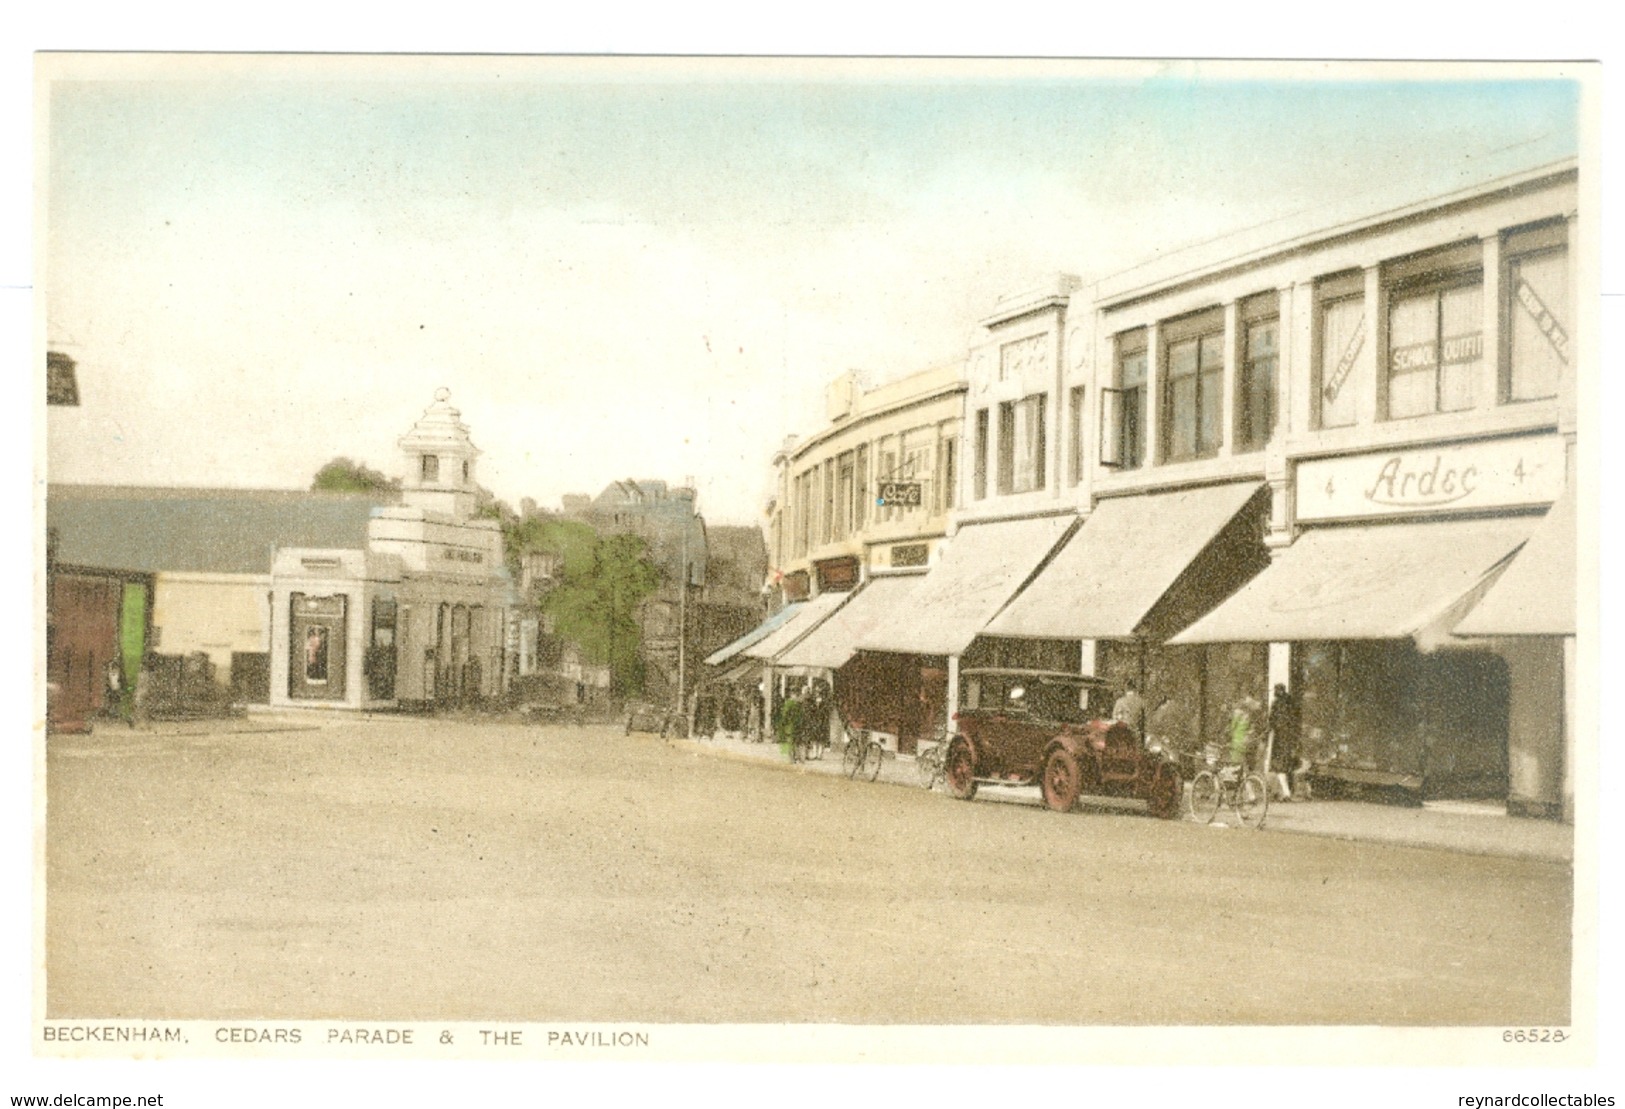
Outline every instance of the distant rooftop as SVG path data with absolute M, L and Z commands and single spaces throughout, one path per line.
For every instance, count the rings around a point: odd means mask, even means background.
M 57 559 L 63 564 L 144 572 L 269 574 L 275 547 L 360 548 L 366 545 L 367 524 L 375 508 L 398 503 L 397 493 L 330 493 L 284 490 L 68 485 L 52 484 L 47 489 L 47 526 L 57 533 Z

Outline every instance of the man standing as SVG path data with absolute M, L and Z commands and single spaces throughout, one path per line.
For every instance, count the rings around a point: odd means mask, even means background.
M 1112 714 L 1113 720 L 1128 724 L 1134 731 L 1137 737 L 1143 740 L 1145 733 L 1145 704 L 1138 692 L 1136 683 L 1131 681 L 1126 684 L 1124 693 L 1118 698 L 1113 707 Z
M 1299 770 L 1300 710 L 1296 699 L 1283 684 L 1277 684 L 1274 689 L 1269 712 L 1269 727 L 1272 734 L 1271 756 L 1269 769 L 1275 777 L 1283 799 L 1291 800 L 1296 783 L 1292 780 Z

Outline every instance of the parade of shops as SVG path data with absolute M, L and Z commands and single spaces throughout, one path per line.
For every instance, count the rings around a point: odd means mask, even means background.
M 1503 803 L 1509 814 L 1571 820 L 1576 613 L 1574 507 L 1577 166 L 1571 161 L 1529 169 L 1442 196 L 1277 223 L 1089 282 L 1066 274 L 1003 300 L 982 320 L 963 364 L 958 447 L 937 446 L 931 511 L 913 518 L 928 552 L 915 579 L 895 582 L 877 552 L 895 541 L 873 514 L 900 455 L 838 455 L 801 468 L 793 447 L 774 458 L 778 493 L 768 512 L 769 549 L 791 570 L 772 632 L 707 660 L 723 666 L 747 656 L 762 664 L 765 720 L 787 674 L 826 676 L 847 722 L 883 731 L 902 753 L 949 729 L 961 668 L 994 665 L 1054 668 L 1136 683 L 1147 703 L 1147 731 L 1187 751 L 1215 741 L 1234 706 L 1285 687 L 1301 706 L 1303 751 L 1321 781 L 1421 801 L 1452 799 Z M 837 538 L 851 550 L 856 574 L 821 575 L 819 556 Z M 841 438 L 843 413 L 835 406 L 812 443 Z

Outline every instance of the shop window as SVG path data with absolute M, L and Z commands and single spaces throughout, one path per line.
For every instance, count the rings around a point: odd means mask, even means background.
M 1476 243 L 1389 266 L 1385 272 L 1388 302 L 1385 368 L 1386 414 L 1394 419 L 1474 408 L 1476 382 L 1482 375 L 1484 313 L 1480 248 Z
M 1019 400 L 1000 404 L 998 491 L 1002 494 L 1021 493 L 1044 489 L 1045 485 L 1045 412 L 1048 394 L 1034 394 Z
M 1222 436 L 1222 396 L 1224 365 L 1224 334 L 1222 327 L 1196 336 L 1171 340 L 1167 344 L 1162 408 L 1163 420 L 1163 455 L 1170 461 L 1211 455 L 1218 450 Z
M 1117 339 L 1115 387 L 1101 392 L 1101 461 L 1103 465 L 1132 469 L 1143 466 L 1145 452 L 1144 429 L 1146 420 L 1147 344 L 1146 332 L 1142 329 L 1120 335 Z
M 981 408 L 975 413 L 973 491 L 975 499 L 980 500 L 987 497 L 989 418 L 989 409 Z
M 1070 428 L 1069 475 L 1069 484 L 1074 486 L 1080 483 L 1083 479 L 1085 439 L 1084 432 L 1085 418 L 1085 386 L 1074 386 L 1070 391 L 1069 414 Z
M 1275 423 L 1280 340 L 1280 323 L 1276 312 L 1276 298 L 1273 293 L 1243 304 L 1240 312 L 1242 325 L 1241 348 L 1235 396 L 1236 412 L 1235 444 L 1238 451 L 1254 451 L 1262 448 L 1272 436 Z
M 1353 273 L 1326 280 L 1317 288 L 1316 335 L 1316 376 L 1315 403 L 1316 427 L 1325 428 L 1352 426 L 1356 421 L 1359 385 L 1364 379 L 1360 358 L 1366 342 L 1367 326 L 1362 273 Z
M 1503 401 L 1539 400 L 1555 396 L 1561 376 L 1569 364 L 1571 314 L 1568 276 L 1569 266 L 1565 224 L 1556 223 L 1512 233 L 1504 238 L 1504 317 L 1507 322 L 1501 391 Z

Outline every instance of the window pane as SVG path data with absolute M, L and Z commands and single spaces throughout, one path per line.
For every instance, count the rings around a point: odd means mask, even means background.
M 1200 377 L 1199 449 L 1204 452 L 1216 450 L 1222 441 L 1222 371 L 1216 372 L 1203 372 Z
M 1554 396 L 1567 359 L 1569 332 L 1568 261 L 1566 251 L 1554 251 L 1516 260 L 1509 269 L 1510 369 L 1509 398 L 1517 401 Z
M 1195 374 L 1197 367 L 1198 342 L 1194 339 L 1170 345 L 1168 353 L 1168 371 L 1171 379 Z
M 1205 336 L 1201 339 L 1199 360 L 1200 368 L 1203 372 L 1213 371 L 1222 372 L 1224 359 L 1223 350 L 1223 333 Z
M 1145 351 L 1139 351 L 1123 356 L 1120 365 L 1120 386 L 1126 389 L 1142 385 L 1146 382 L 1147 370 L 1147 356 Z
M 1168 454 L 1174 458 L 1184 458 L 1194 454 L 1196 449 L 1196 379 L 1192 376 L 1172 378 L 1169 387 L 1170 404 L 1169 410 Z
M 1441 349 L 1440 407 L 1444 412 L 1473 408 L 1477 380 L 1483 364 L 1483 286 L 1474 285 L 1444 291 L 1441 295 Z
M 1237 388 L 1238 420 L 1238 448 L 1249 449 L 1260 447 L 1267 441 L 1273 428 L 1273 395 L 1278 362 L 1278 320 L 1266 320 L 1248 326 L 1245 341 L 1246 354 Z
M 1438 293 L 1430 292 L 1424 295 L 1394 300 L 1390 307 L 1389 362 L 1389 416 L 1398 418 L 1434 412 L 1437 404 L 1438 336 Z
M 1355 398 L 1357 390 L 1354 377 L 1365 335 L 1364 304 L 1361 298 L 1351 298 L 1326 304 L 1321 315 L 1320 386 L 1318 397 L 1321 427 L 1336 427 L 1352 425 L 1356 416 Z

